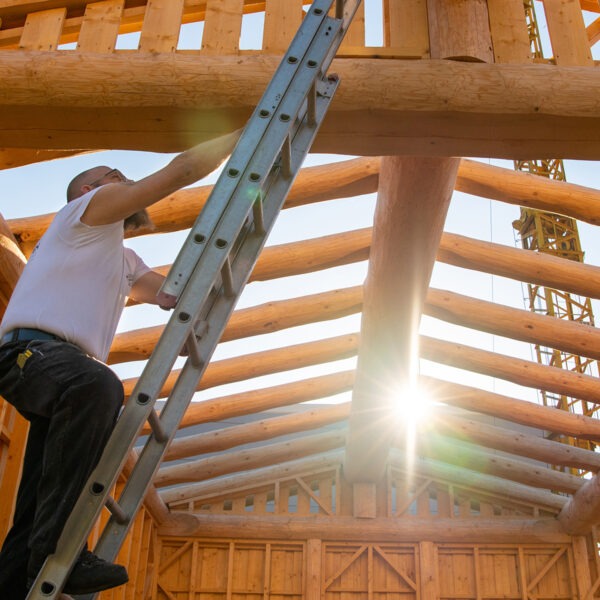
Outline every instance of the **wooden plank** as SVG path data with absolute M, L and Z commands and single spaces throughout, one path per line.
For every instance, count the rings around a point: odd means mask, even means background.
M 489 18 L 486 0 L 462 0 L 458 3 L 454 0 L 428 0 L 427 5 L 429 21 L 430 45 L 432 58 L 450 59 L 464 61 L 493 62 L 494 58 L 489 27 Z
M 342 54 L 350 48 L 365 47 L 365 3 L 364 1 L 360 3 L 357 9 L 352 22 L 345 35 L 341 45 L 338 51 L 338 55 Z
M 543 0 L 545 14 L 555 62 L 562 66 L 593 66 L 594 64 L 581 9 L 578 0 Z
M 202 42 L 202 49 L 203 53 L 220 54 L 236 54 L 239 50 L 239 42 L 241 31 L 243 8 L 243 0 L 207 0 L 205 21 Z
M 590 592 L 592 587 L 592 583 L 590 569 L 591 562 L 588 550 L 586 537 L 580 536 L 574 536 L 572 544 L 574 569 L 576 574 L 577 589 L 580 598 L 586 598 Z
M 488 8 L 491 34 L 495 59 L 496 63 L 527 63 L 533 61 L 523 4 L 523 0 L 488 0 Z
M 160 53 L 170 53 L 176 51 L 182 19 L 184 0 L 148 0 L 142 28 L 139 46 L 139 50 L 143 52 Z
M 430 46 L 428 25 L 427 4 L 426 0 L 385 0 L 384 5 L 385 22 L 384 27 L 386 46 L 393 47 L 401 47 L 403 51 L 408 51 L 424 58 L 429 57 Z
M 306 549 L 306 579 L 305 596 L 306 600 L 321 600 L 322 596 L 321 594 L 322 564 L 322 541 L 318 538 L 312 538 L 307 540 Z
M 302 0 L 266 0 L 263 39 L 263 51 L 273 53 L 282 54 L 287 50 L 296 32 L 300 26 L 303 19 Z
M 114 50 L 116 43 L 122 16 L 124 4 L 124 0 L 104 0 L 87 4 L 77 45 L 78 50 L 84 52 L 110 53 Z
M 58 8 L 29 14 L 27 18 L 19 44 L 19 49 L 24 50 L 30 50 L 47 51 L 56 50 L 66 15 L 66 8 Z

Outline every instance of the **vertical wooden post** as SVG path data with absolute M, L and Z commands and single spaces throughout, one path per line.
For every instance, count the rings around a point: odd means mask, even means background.
M 429 38 L 427 8 L 427 0 L 385 0 L 384 5 L 385 18 L 384 29 L 386 47 L 400 48 L 401 52 L 415 56 L 429 57 Z
M 590 570 L 590 557 L 588 552 L 587 541 L 586 537 L 582 536 L 576 536 L 572 538 L 573 558 L 574 565 L 579 597 L 585 599 L 590 592 L 592 585 Z
M 376 518 L 377 514 L 376 505 L 376 499 L 377 495 L 376 484 L 372 483 L 353 483 L 353 516 L 360 518 Z
M 431 58 L 486 62 L 493 62 L 494 58 L 489 26 L 489 18 L 486 0 L 428 0 L 427 5 L 428 10 L 431 52 Z
M 419 574 L 418 585 L 420 589 L 420 600 L 437 600 L 438 596 L 437 550 L 433 542 L 424 541 L 419 543 Z
M 308 539 L 306 547 L 306 573 L 305 600 L 321 600 L 321 565 L 322 543 L 320 539 Z
M 365 285 L 361 331 L 361 343 L 354 389 L 344 470 L 345 477 L 352 482 L 378 482 L 383 476 L 391 437 L 398 424 L 394 422 L 396 395 L 413 379 L 418 358 L 418 327 L 460 160 L 456 158 L 418 157 L 384 157 L 381 163 L 379 188 L 368 274 Z

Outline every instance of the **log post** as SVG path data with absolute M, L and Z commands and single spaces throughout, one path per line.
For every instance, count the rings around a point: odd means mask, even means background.
M 394 395 L 400 386 L 409 384 L 418 360 L 418 327 L 460 160 L 451 158 L 385 157 L 381 164 L 379 193 L 374 221 L 373 238 L 368 275 L 365 285 L 360 348 L 353 398 L 344 474 L 348 481 L 376 483 L 383 475 L 392 430 L 384 425 L 394 404 Z

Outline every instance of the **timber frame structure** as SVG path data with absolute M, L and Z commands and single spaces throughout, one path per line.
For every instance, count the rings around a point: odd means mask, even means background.
M 382 0 L 383 47 L 365 46 L 365 11 L 361 7 L 333 65 L 342 83 L 312 151 L 359 157 L 303 169 L 293 187 L 285 209 L 334 201 L 342 213 L 347 198 L 378 192 L 373 225 L 316 238 L 309 228 L 302 239 L 265 247 L 250 281 L 302 280 L 305 275 L 369 260 L 365 284 L 279 300 L 236 310 L 221 341 L 248 340 L 244 354 L 211 362 L 200 384 L 205 399 L 191 404 L 120 554 L 130 573 L 129 585 L 101 595 L 101 599 L 304 600 L 491 599 L 556 600 L 599 598 L 600 455 L 592 450 L 600 437 L 600 422 L 591 408 L 600 404 L 599 373 L 580 373 L 469 345 L 469 336 L 449 339 L 418 333 L 422 315 L 473 333 L 483 333 L 600 361 L 600 331 L 593 325 L 460 294 L 460 274 L 475 271 L 591 299 L 600 299 L 600 267 L 443 231 L 454 191 L 600 225 L 600 190 L 461 158 L 600 160 L 600 70 L 591 50 L 600 38 L 600 2 L 589 0 Z M 244 125 L 302 19 L 303 0 L 0 0 L 0 169 L 108 149 L 173 152 Z M 420 375 L 437 404 L 425 423 L 418 425 L 414 447 L 407 447 L 408 432 L 395 419 L 389 388 L 415 378 L 415 347 L 423 361 L 463 374 L 459 379 Z M 3 311 L 28 256 L 53 216 L 0 219 L 0 306 Z M 28 424 L 0 398 L 0 540 L 10 525 Z M 210 186 L 202 185 L 175 193 L 150 209 L 156 236 L 189 228 L 206 200 Z M 108 362 L 113 364 L 147 360 L 162 327 L 158 326 L 117 334 Z M 550 49 L 547 57 L 533 57 L 526 12 L 535 6 L 547 23 Z M 248 15 L 264 16 L 261 49 L 240 50 L 240 31 Z M 434 288 L 430 283 L 435 261 L 455 267 L 458 291 Z M 360 313 L 360 331 L 328 336 L 333 321 Z M 489 389 L 481 375 L 514 384 L 525 397 L 511 397 Z M 184 26 L 203 24 L 196 49 L 177 46 Z M 537 391 L 572 399 L 564 411 L 535 401 Z M 255 351 L 252 337 L 277 334 L 287 342 L 266 350 Z M 295 328 L 323 322 L 316 339 L 295 343 Z M 119 49 L 120 35 L 139 32 L 136 49 Z M 323 373 L 304 379 L 299 369 L 321 364 Z M 221 394 L 220 386 L 242 381 L 245 390 Z M 265 385 L 261 377 L 276 373 L 284 383 Z M 345 392 L 349 402 L 327 404 L 327 399 Z M 338 361 L 354 357 L 358 360 L 349 370 Z M 132 391 L 136 378 L 125 378 L 126 395 Z

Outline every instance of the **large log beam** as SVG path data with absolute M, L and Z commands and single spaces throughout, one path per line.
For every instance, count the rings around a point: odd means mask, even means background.
M 535 460 L 558 466 L 594 471 L 600 470 L 600 455 L 593 451 L 550 440 L 543 437 L 523 433 L 507 428 L 499 427 L 455 415 L 449 412 L 437 409 L 426 422 L 419 425 L 419 435 L 427 436 L 431 430 L 465 441 Z
M 564 531 L 570 535 L 584 535 L 590 532 L 592 527 L 600 523 L 600 477 L 596 475 L 586 482 L 567 503 L 558 515 L 558 520 Z
M 420 378 L 422 383 L 436 401 L 471 411 L 497 417 L 512 422 L 544 430 L 584 439 L 600 440 L 600 421 L 594 418 L 559 410 L 495 393 L 422 375 Z
M 390 518 L 364 519 L 352 517 L 294 517 L 270 515 L 266 517 L 259 517 L 235 515 L 199 515 L 183 514 L 177 516 L 177 522 L 159 528 L 158 533 L 162 536 L 202 537 L 228 539 L 239 538 L 242 531 L 244 539 L 305 540 L 313 538 L 328 540 L 367 543 L 416 543 L 424 541 L 456 543 L 499 543 L 514 544 L 516 539 L 521 543 L 571 543 L 571 538 L 562 531 L 555 518 L 533 519 L 503 518 L 489 519 L 479 518 L 421 519 L 417 518 L 405 519 Z
M 285 462 L 299 457 L 315 455 L 342 447 L 346 438 L 346 428 L 340 428 L 331 432 L 309 435 L 285 442 L 270 444 L 259 447 L 191 461 L 181 464 L 164 466 L 159 469 L 153 481 L 155 487 L 161 487 L 183 483 L 203 481 L 216 477 L 233 473 L 247 471 L 257 468 Z
M 313 151 L 360 155 L 420 155 L 522 158 L 549 156 L 582 159 L 598 159 L 600 152 L 597 141 L 600 137 L 600 71 L 594 68 L 545 65 L 506 65 L 433 60 L 415 60 L 337 59 L 331 67 L 343 81 L 314 146 Z M 257 103 L 280 59 L 273 56 L 192 56 L 172 53 L 156 55 L 141 53 L 105 56 L 79 53 L 1 51 L 0 56 L 0 78 L 3 82 L 3 93 L 0 97 L 0 146 L 63 150 L 114 148 L 172 152 L 243 125 Z
M 361 328 L 361 340 L 354 388 L 344 471 L 347 480 L 353 482 L 378 482 L 384 474 L 393 429 L 385 426 L 387 415 L 399 392 L 403 394 L 415 378 L 418 361 L 418 332 L 422 311 L 460 160 L 456 158 L 384 157 L 382 162 L 368 273 L 364 288 L 364 299 Z
M 335 470 L 339 468 L 343 459 L 343 450 L 336 450 L 313 456 L 309 456 L 273 466 L 258 468 L 246 473 L 238 473 L 220 477 L 216 480 L 208 480 L 161 490 L 158 494 L 167 505 L 174 505 L 216 496 L 221 496 L 225 493 L 236 494 L 243 490 L 250 490 L 257 487 L 263 487 L 278 480 L 283 480 L 320 473 L 324 471 Z
M 476 161 L 462 159 L 458 172 L 455 189 L 466 193 L 509 203 L 566 215 L 593 224 L 600 224 L 600 191 L 595 189 L 570 183 L 544 178 L 531 174 L 489 165 Z M 381 159 L 367 157 L 301 169 L 286 200 L 285 207 L 289 208 L 334 199 L 366 194 L 377 191 Z M 150 207 L 149 211 L 158 233 L 170 232 L 191 227 L 205 203 L 212 188 L 207 185 L 180 190 Z M 25 254 L 29 253 L 49 225 L 54 214 L 10 219 L 8 223 Z
M 585 483 L 581 477 L 553 470 L 543 465 L 536 464 L 486 450 L 473 444 L 461 442 L 433 433 L 426 435 L 420 435 L 416 441 L 416 448 L 419 455 L 436 460 L 437 462 L 446 463 L 533 487 L 546 489 L 555 492 L 574 494 Z M 406 449 L 406 440 L 404 436 L 398 436 L 395 441 L 396 447 L 400 449 Z
M 503 498 L 510 502 L 521 502 L 531 505 L 561 510 L 567 502 L 567 498 L 520 483 L 511 482 L 504 479 L 428 458 L 408 458 L 408 454 L 392 448 L 390 452 L 390 466 L 397 468 L 407 477 L 416 476 L 445 481 L 456 487 L 463 487 L 470 491 L 476 490 L 482 494 L 489 494 Z

